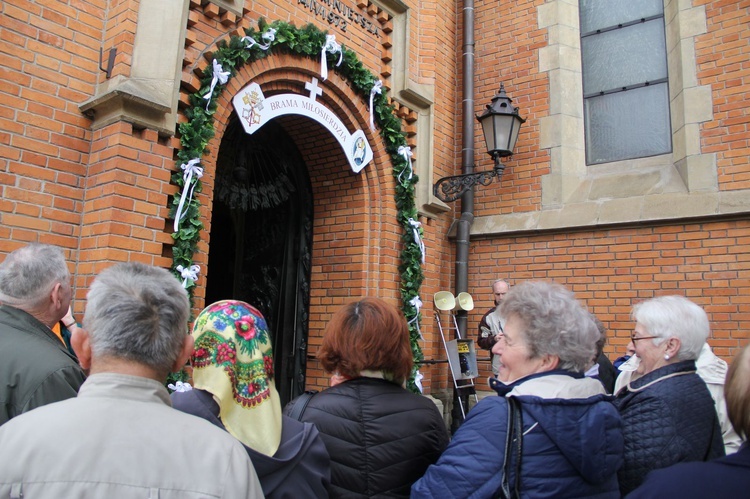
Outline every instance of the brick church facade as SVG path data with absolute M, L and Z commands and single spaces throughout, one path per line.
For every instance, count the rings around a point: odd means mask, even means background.
M 445 1 L 405 2 L 398 0 L 9 0 L 0 9 L 0 257 L 27 242 L 49 242 L 65 248 L 74 278 L 76 314 L 82 314 L 88 284 L 99 271 L 114 263 L 133 260 L 168 268 L 174 267 L 174 196 L 187 193 L 178 182 L 186 124 L 218 50 L 252 28 L 260 36 L 259 19 L 329 32 L 381 83 L 400 125 L 417 176 L 414 199 L 426 252 L 422 267 L 420 345 L 426 360 L 445 360 L 431 296 L 442 290 L 456 291 L 456 221 L 470 220 L 467 280 L 476 308 L 467 315 L 467 334 L 473 339 L 480 317 L 491 305 L 490 283 L 497 278 L 554 280 L 568 286 L 608 326 L 610 358 L 622 354 L 632 329 L 629 313 L 633 303 L 661 294 L 683 294 L 705 307 L 712 324 L 710 343 L 717 354 L 729 360 L 750 336 L 750 111 L 745 96 L 750 87 L 749 7 L 745 2 L 665 0 L 649 18 L 661 28 L 666 74 L 654 80 L 664 85 L 667 149 L 640 157 L 592 158 L 594 94 L 586 91 L 592 35 L 618 29 L 584 30 L 586 0 L 526 0 L 518 2 L 472 2 L 473 114 L 479 114 L 502 84 L 526 121 L 501 181 L 475 189 L 473 203 L 444 203 L 433 195 L 432 186 L 440 177 L 461 174 L 468 141 L 476 170 L 491 169 L 478 122 L 473 120 L 474 137 L 465 137 L 462 80 L 467 50 L 465 4 Z M 313 357 L 327 320 L 338 307 L 357 296 L 378 296 L 398 305 L 403 300 L 401 261 L 406 229 L 399 219 L 393 154 L 377 126 L 371 127 L 369 101 L 328 56 L 328 79 L 322 79 L 320 58 L 296 53 L 289 40 L 255 38 L 271 44 L 265 56 L 238 66 L 212 102 L 213 135 L 206 138 L 200 190 L 194 191 L 202 225 L 192 262 L 200 268 L 193 290 L 194 312 L 218 298 L 237 297 L 260 303 L 275 326 L 275 355 L 290 397 L 305 388 L 326 387 L 327 377 Z M 357 174 L 330 126 L 295 112 L 281 115 L 252 135 L 246 134 L 232 100 L 254 82 L 266 97 L 322 90 L 315 99 L 350 132 L 362 129 L 373 159 Z M 438 393 L 452 386 L 446 364 L 422 365 L 424 391 Z M 646 129 L 658 114 L 650 108 L 640 115 Z M 480 373 L 490 373 L 486 354 L 480 354 Z

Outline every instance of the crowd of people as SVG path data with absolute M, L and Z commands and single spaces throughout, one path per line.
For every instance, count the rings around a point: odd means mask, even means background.
M 750 445 L 743 443 L 750 431 L 750 346 L 745 346 L 730 366 L 710 352 L 710 323 L 703 308 L 681 296 L 659 296 L 633 305 L 633 332 L 626 356 L 612 364 L 603 353 L 606 329 L 567 288 L 551 282 L 492 283 L 495 306 L 480 320 L 478 344 L 492 352 L 491 390 L 498 395 L 485 397 L 471 410 L 452 438 L 434 401 L 404 389 L 413 367 L 407 320 L 396 307 L 374 296 L 354 300 L 336 311 L 327 323 L 317 357 L 330 378 L 330 387 L 320 392 L 307 392 L 282 408 L 274 382 L 271 338 L 264 316 L 251 304 L 231 299 L 210 304 L 195 318 L 189 335 L 190 306 L 186 291 L 169 271 L 139 263 L 118 263 L 99 273 L 89 288 L 81 327 L 71 314 L 72 281 L 62 250 L 47 244 L 31 244 L 8 254 L 0 264 L 0 498 L 80 498 L 427 497 L 553 497 L 745 497 L 750 489 Z M 170 393 L 165 386 L 168 373 L 179 370 L 188 362 L 192 367 L 192 389 Z

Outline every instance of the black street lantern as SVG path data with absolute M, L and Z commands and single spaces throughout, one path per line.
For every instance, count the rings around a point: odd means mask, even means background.
M 482 127 L 488 153 L 494 160 L 494 170 L 440 178 L 433 187 L 433 192 L 436 197 L 444 202 L 452 202 L 461 197 L 464 193 L 478 184 L 485 186 L 489 185 L 496 176 L 499 180 L 503 173 L 505 166 L 501 163 L 500 158 L 512 156 L 517 139 L 520 127 L 526 120 L 520 117 L 517 107 L 512 107 L 512 101 L 505 93 L 504 86 L 501 82 L 500 90 L 492 99 L 491 105 L 487 105 L 482 115 L 477 117 Z

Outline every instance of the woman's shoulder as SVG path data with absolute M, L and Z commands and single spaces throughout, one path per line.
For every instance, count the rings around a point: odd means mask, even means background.
M 468 413 L 466 421 L 473 420 L 484 420 L 489 419 L 501 422 L 506 420 L 508 412 L 508 402 L 504 396 L 494 395 L 490 395 L 482 398 Z
M 710 396 L 706 385 L 695 371 L 695 365 L 693 361 L 685 361 L 665 366 L 643 376 L 625 386 L 617 395 L 618 404 L 624 400 L 647 400 L 651 399 L 666 400 L 677 398 L 685 400 L 685 398 Z
M 679 463 L 669 467 L 651 472 L 641 486 L 628 496 L 639 499 L 663 497 L 699 498 L 712 496 L 739 497 L 745 497 L 750 486 L 750 470 L 747 463 L 738 466 L 730 460 L 732 456 L 708 462 L 695 462 Z
M 223 429 L 225 428 L 219 417 L 219 406 L 213 398 L 212 394 L 204 390 L 193 388 L 192 390 L 181 392 L 175 392 L 170 395 L 173 408 L 185 413 L 202 418 Z
M 204 390 L 194 388 L 191 390 L 171 393 L 170 397 L 173 407 L 181 411 L 193 413 L 199 411 L 209 410 L 216 404 L 211 394 Z
M 688 385 L 703 381 L 698 377 L 695 362 L 692 360 L 686 360 L 664 366 L 642 376 L 634 381 L 630 381 L 630 386 L 636 390 L 647 388 L 665 390 L 664 386 Z

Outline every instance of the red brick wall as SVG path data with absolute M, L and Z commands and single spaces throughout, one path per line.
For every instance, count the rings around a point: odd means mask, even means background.
M 546 74 L 538 72 L 539 49 L 548 45 L 546 29 L 538 29 L 537 10 L 545 0 L 523 0 L 518 2 L 478 3 L 476 15 L 476 79 L 475 106 L 477 115 L 498 91 L 502 81 L 513 105 L 520 108 L 520 115 L 527 120 L 521 128 L 515 151 L 502 178 L 502 182 L 496 182 L 478 192 L 475 199 L 475 215 L 482 216 L 533 211 L 538 210 L 541 204 L 541 178 L 549 173 L 549 151 L 540 148 L 540 119 L 549 115 L 549 82 Z M 478 169 L 487 170 L 492 168 L 492 161 L 487 152 L 480 124 L 475 119 L 474 130 L 475 161 Z
M 492 304 L 488 285 L 497 277 L 507 277 L 513 282 L 528 279 L 554 279 L 572 288 L 610 328 L 612 340 L 606 351 L 613 357 L 622 353 L 632 327 L 628 314 L 633 303 L 660 294 L 682 293 L 705 307 L 714 327 L 710 342 L 717 353 L 729 361 L 750 335 L 750 258 L 748 254 L 748 224 L 742 220 L 682 224 L 562 231 L 531 235 L 514 235 L 472 240 L 469 284 L 478 306 L 468 328 L 473 333 L 481 315 Z M 548 78 L 538 70 L 538 50 L 547 45 L 547 31 L 538 29 L 537 9 L 546 2 L 539 0 L 477 5 L 477 106 L 488 103 L 501 81 L 527 121 L 522 128 L 516 149 L 501 183 L 482 188 L 477 194 L 475 215 L 482 216 L 538 210 L 541 206 L 541 177 L 549 173 L 549 154 L 540 148 L 539 120 L 549 114 Z M 744 97 L 750 81 L 746 69 L 749 51 L 745 26 L 750 22 L 750 6 L 736 2 L 706 1 L 693 4 L 705 5 L 708 32 L 695 38 L 698 85 L 711 85 L 714 119 L 701 125 L 701 152 L 717 154 L 719 190 L 747 189 L 750 184 L 748 129 L 750 110 Z M 489 167 L 478 123 L 474 125 L 478 163 Z
M 85 196 L 84 188 L 92 137 L 89 120 L 80 113 L 77 105 L 93 95 L 98 73 L 98 53 L 103 25 L 105 2 L 44 2 L 17 1 L 0 3 L 0 120 L 0 254 L 4 254 L 29 242 L 47 242 L 63 247 L 70 262 L 71 271 L 75 272 Z M 75 296 L 82 299 L 83 293 L 78 289 Z
M 714 110 L 714 119 L 701 125 L 701 146 L 703 152 L 715 152 L 717 156 L 718 179 L 721 190 L 749 189 L 750 183 L 750 108 L 747 104 L 747 93 L 750 88 L 750 76 L 747 69 L 750 56 L 750 37 L 747 28 L 750 23 L 750 7 L 744 2 L 695 2 L 705 4 L 708 33 L 698 37 L 695 48 L 699 85 L 711 85 Z
M 553 280 L 570 288 L 606 326 L 609 332 L 609 341 L 605 350 L 611 359 L 623 354 L 634 326 L 629 317 L 633 304 L 655 296 L 670 294 L 683 295 L 705 308 L 711 322 L 712 332 L 709 342 L 716 354 L 730 360 L 750 337 L 750 220 L 734 220 L 681 225 L 623 228 L 540 235 L 520 235 L 495 239 L 475 240 L 472 246 L 470 275 L 471 291 L 478 305 L 468 328 L 475 335 L 480 317 L 491 305 L 490 285 L 494 279 L 504 277 L 515 283 L 527 280 Z

